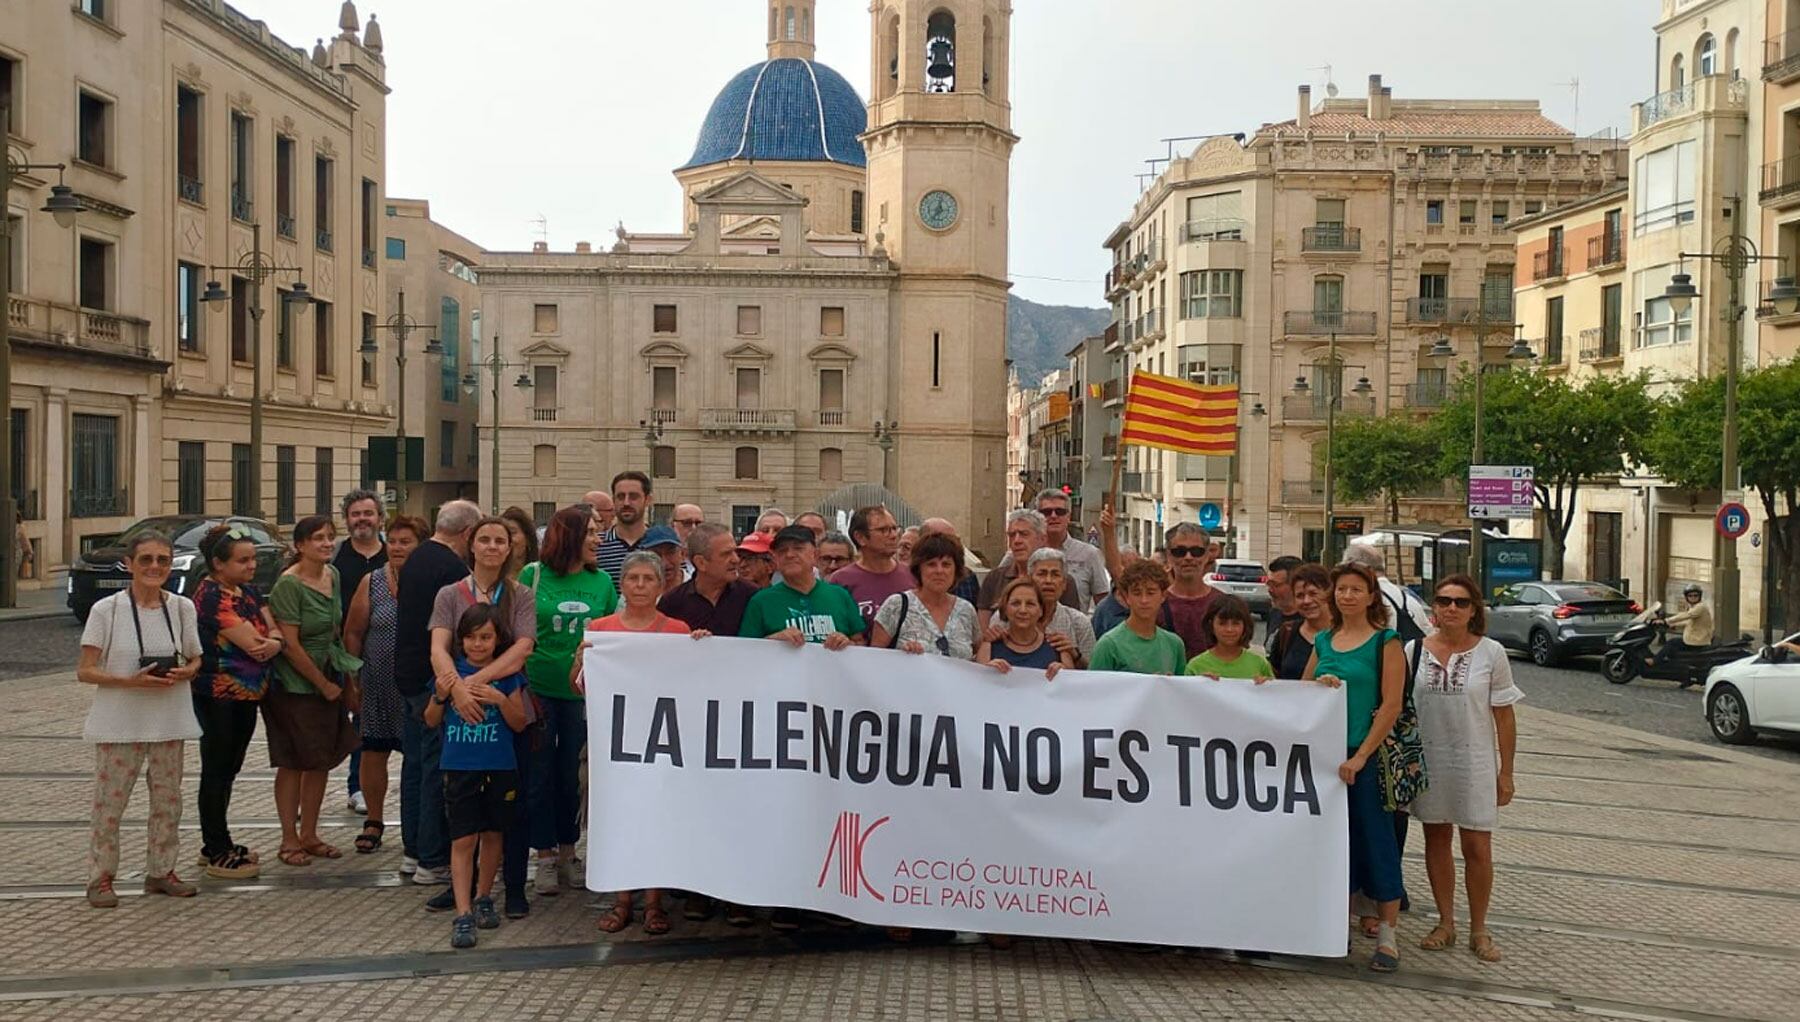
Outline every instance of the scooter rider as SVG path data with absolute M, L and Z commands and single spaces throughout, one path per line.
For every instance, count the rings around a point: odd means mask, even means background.
M 1694 583 L 1684 589 L 1685 609 L 1666 619 L 1666 624 L 1671 627 L 1682 626 L 1684 631 L 1680 637 L 1671 637 L 1667 639 L 1661 652 L 1664 657 L 1678 656 L 1687 650 L 1708 647 L 1713 643 L 1714 626 L 1711 609 L 1703 601 L 1703 589 Z

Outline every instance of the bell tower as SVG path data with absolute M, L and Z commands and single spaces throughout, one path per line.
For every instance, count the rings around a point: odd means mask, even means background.
M 899 274 L 890 323 L 890 418 L 900 424 L 889 484 L 924 513 L 950 518 L 968 546 L 992 554 L 1001 550 L 1006 479 L 1006 357 L 1010 154 L 1018 139 L 1010 130 L 1010 0 L 876 0 L 872 9 L 872 75 L 867 132 L 862 136 L 867 156 L 870 218 Z
M 796 58 L 811 61 L 815 56 L 814 30 L 815 26 L 815 0 L 765 0 L 768 10 L 768 59 Z

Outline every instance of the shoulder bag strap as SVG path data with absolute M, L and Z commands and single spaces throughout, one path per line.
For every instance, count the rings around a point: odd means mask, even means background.
M 1411 699 L 1415 682 L 1421 664 L 1425 641 L 1424 637 L 1415 641 L 1415 646 L 1408 674 L 1405 680 L 1405 698 Z
M 898 648 L 901 631 L 908 614 L 911 601 L 911 593 L 905 592 L 900 594 L 902 602 L 888 648 Z

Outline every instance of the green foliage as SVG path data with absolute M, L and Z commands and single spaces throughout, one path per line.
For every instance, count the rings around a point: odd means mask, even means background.
M 1376 419 L 1343 420 L 1337 425 L 1332 456 L 1335 496 L 1347 502 L 1361 502 L 1384 496 L 1391 518 L 1397 520 L 1399 495 L 1442 477 L 1437 465 L 1439 442 L 1428 425 L 1403 413 Z

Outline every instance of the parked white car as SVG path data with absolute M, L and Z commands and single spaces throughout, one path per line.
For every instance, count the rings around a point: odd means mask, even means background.
M 1267 587 L 1267 571 L 1261 561 L 1238 559 L 1219 559 L 1206 579 L 1209 586 L 1215 589 L 1244 599 L 1255 610 L 1260 612 L 1270 606 L 1270 597 Z
M 1709 674 L 1705 684 L 1703 705 L 1708 723 L 1715 737 L 1728 744 L 1747 744 L 1754 741 L 1759 730 L 1800 734 L 1800 653 L 1793 652 L 1800 644 L 1800 632 L 1786 638 L 1783 644 L 1767 647 L 1755 655 L 1716 667 Z

